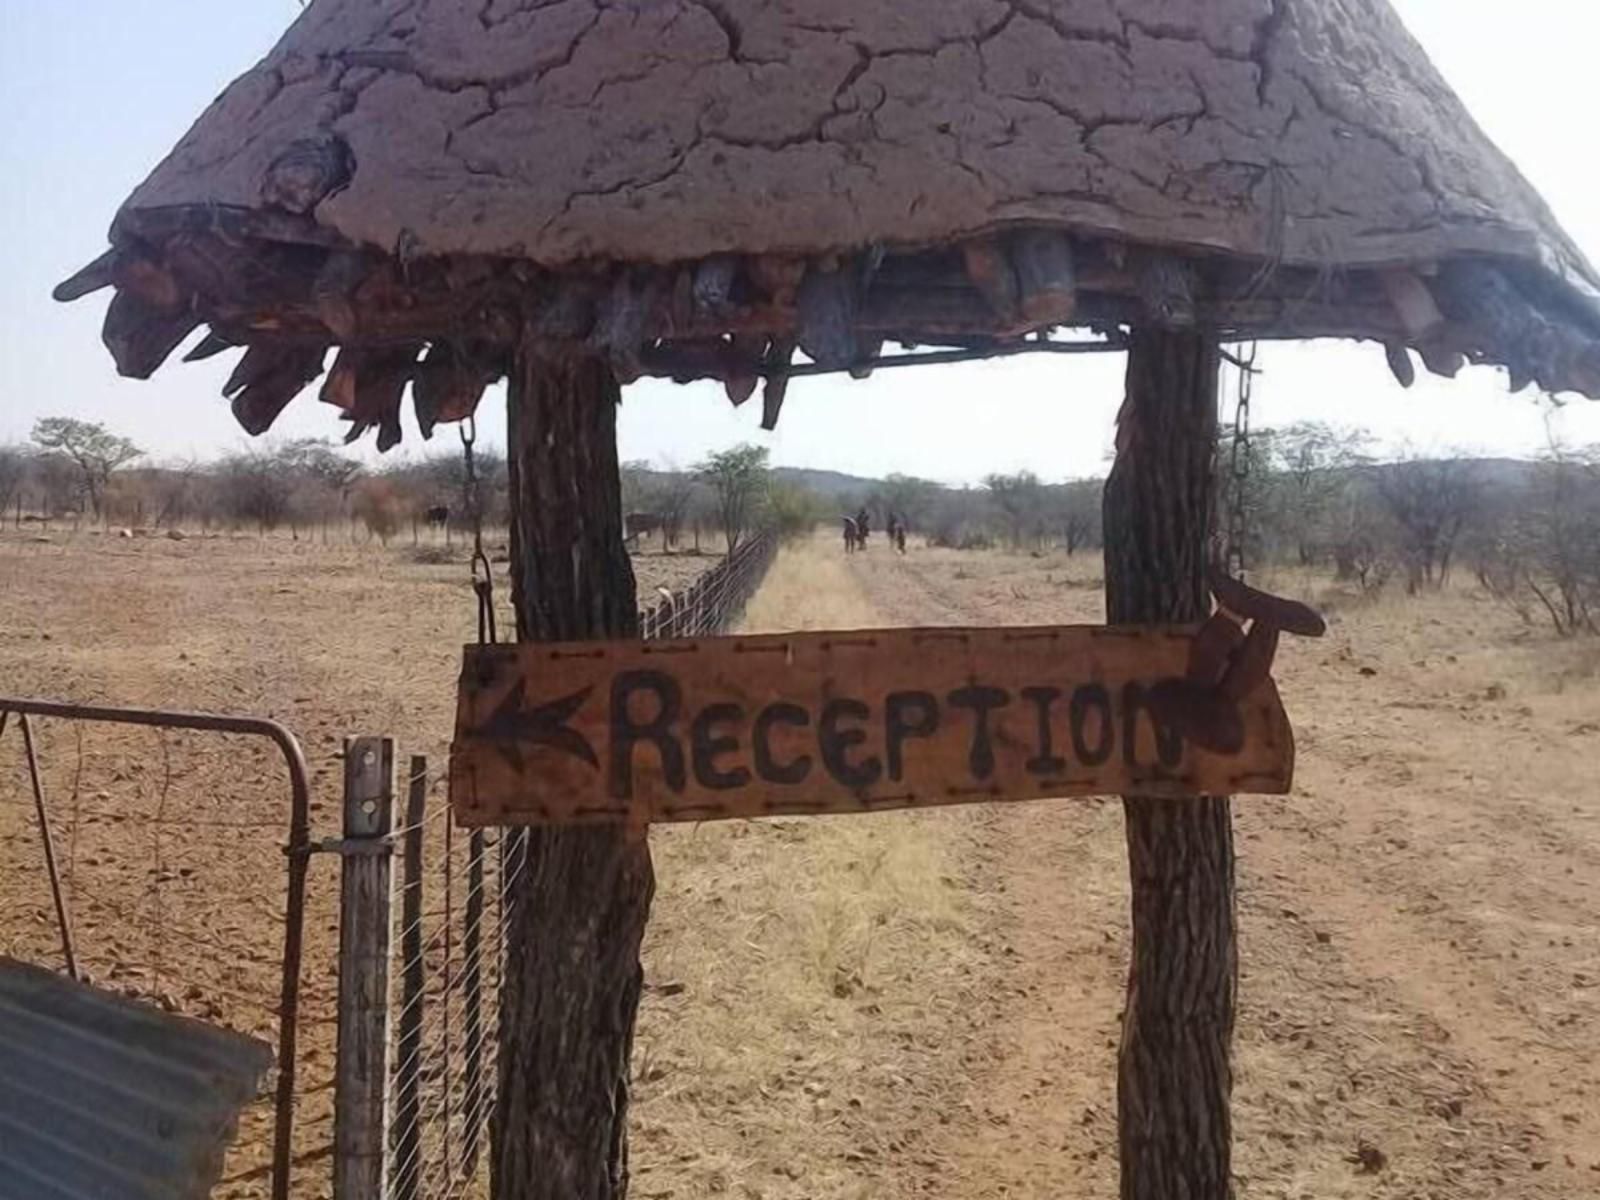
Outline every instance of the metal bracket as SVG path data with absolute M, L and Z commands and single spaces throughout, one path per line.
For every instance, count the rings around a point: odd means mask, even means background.
M 311 843 L 307 848 L 308 853 L 324 853 L 347 857 L 370 856 L 392 856 L 394 849 L 393 843 L 389 836 L 370 839 L 353 839 L 329 838 Z

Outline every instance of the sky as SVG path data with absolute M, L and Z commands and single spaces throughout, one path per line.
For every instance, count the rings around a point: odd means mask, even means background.
M 190 367 L 173 361 L 150 382 L 120 380 L 98 338 L 108 292 L 66 307 L 50 300 L 50 288 L 101 252 L 114 210 L 224 86 L 264 55 L 299 9 L 296 0 L 0 0 L 0 226 L 7 240 L 0 276 L 0 443 L 23 441 L 39 416 L 66 415 L 104 422 L 163 460 L 210 456 L 246 443 L 218 390 L 231 365 L 226 357 Z M 1052 480 L 1100 475 L 1105 469 L 1121 387 L 1121 356 L 1103 355 L 885 371 L 864 382 L 833 378 L 795 381 L 777 433 L 759 431 L 759 402 L 732 410 L 718 386 L 643 381 L 627 390 L 618 428 L 621 457 L 681 466 L 742 440 L 770 446 L 774 463 L 878 476 L 899 472 L 960 484 L 1024 468 Z M 1395 6 L 1492 138 L 1518 163 L 1592 260 L 1600 260 L 1600 213 L 1591 158 L 1600 5 L 1590 0 L 1519 0 L 1511 22 L 1503 0 L 1394 0 Z M 1600 404 L 1575 399 L 1551 415 L 1532 392 L 1510 396 L 1499 371 L 1472 368 L 1452 383 L 1424 375 L 1410 392 L 1398 388 L 1376 346 L 1263 345 L 1252 413 L 1258 426 L 1320 420 L 1369 428 L 1383 451 L 1532 456 L 1546 444 L 1550 428 L 1574 443 L 1600 443 Z M 311 392 L 291 405 L 272 435 L 340 437 L 343 425 Z M 503 443 L 503 400 L 491 394 L 481 414 L 484 440 Z M 424 448 L 412 430 L 406 451 Z

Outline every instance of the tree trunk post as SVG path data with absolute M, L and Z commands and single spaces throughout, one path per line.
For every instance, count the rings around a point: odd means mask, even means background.
M 387 1196 L 387 1167 L 391 920 L 391 863 L 389 843 L 395 795 L 395 743 L 389 738 L 361 737 L 346 739 L 343 825 L 345 846 L 342 861 L 338 1025 L 333 1194 L 337 1200 L 358 1200 Z
M 604 827 L 530 829 L 523 865 L 511 890 L 499 1058 L 498 1101 L 492 1129 L 495 1200 L 624 1200 L 629 1184 L 627 1122 L 632 1038 L 642 982 L 639 951 L 655 886 L 648 845 L 642 831 Z M 607 364 L 598 360 L 548 361 L 523 348 L 510 374 L 508 446 L 513 594 L 520 640 L 535 641 L 634 636 L 638 622 L 634 576 L 624 543 L 615 426 L 620 389 Z
M 1125 817 L 1131 878 L 1133 949 L 1119 1063 L 1119 1121 L 1123 1200 L 1227 1200 L 1231 1189 L 1231 1048 L 1238 977 L 1231 804 L 1225 796 L 1175 800 L 1125 796 Z M 1213 458 L 1221 348 L 1207 334 L 1137 330 L 1130 347 L 1124 408 L 1119 418 L 1116 459 L 1104 497 L 1107 609 L 1111 622 L 1196 622 L 1209 613 L 1205 575 L 1214 499 Z

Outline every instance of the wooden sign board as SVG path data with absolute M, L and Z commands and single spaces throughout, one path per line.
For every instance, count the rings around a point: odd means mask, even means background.
M 1289 722 L 1270 679 L 1239 703 L 1244 745 L 1235 755 L 1203 750 L 1157 722 L 1147 701 L 1153 687 L 1185 674 L 1194 629 L 1083 626 L 1003 629 L 916 629 L 661 641 L 549 643 L 467 649 L 451 768 L 452 805 L 464 826 L 677 821 L 870 811 L 979 802 L 1127 793 L 1166 796 L 1248 793 L 1283 794 L 1291 787 L 1294 752 Z

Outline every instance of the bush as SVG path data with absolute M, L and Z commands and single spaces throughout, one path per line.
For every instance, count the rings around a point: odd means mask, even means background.
M 812 533 L 827 515 L 821 499 L 807 489 L 791 484 L 773 482 L 768 488 L 765 508 L 768 525 L 779 538 L 787 541 Z
M 356 518 L 361 521 L 371 535 L 377 537 L 385 546 L 400 528 L 405 517 L 405 509 L 398 491 L 386 479 L 369 479 L 359 487 L 353 499 L 352 510 Z

